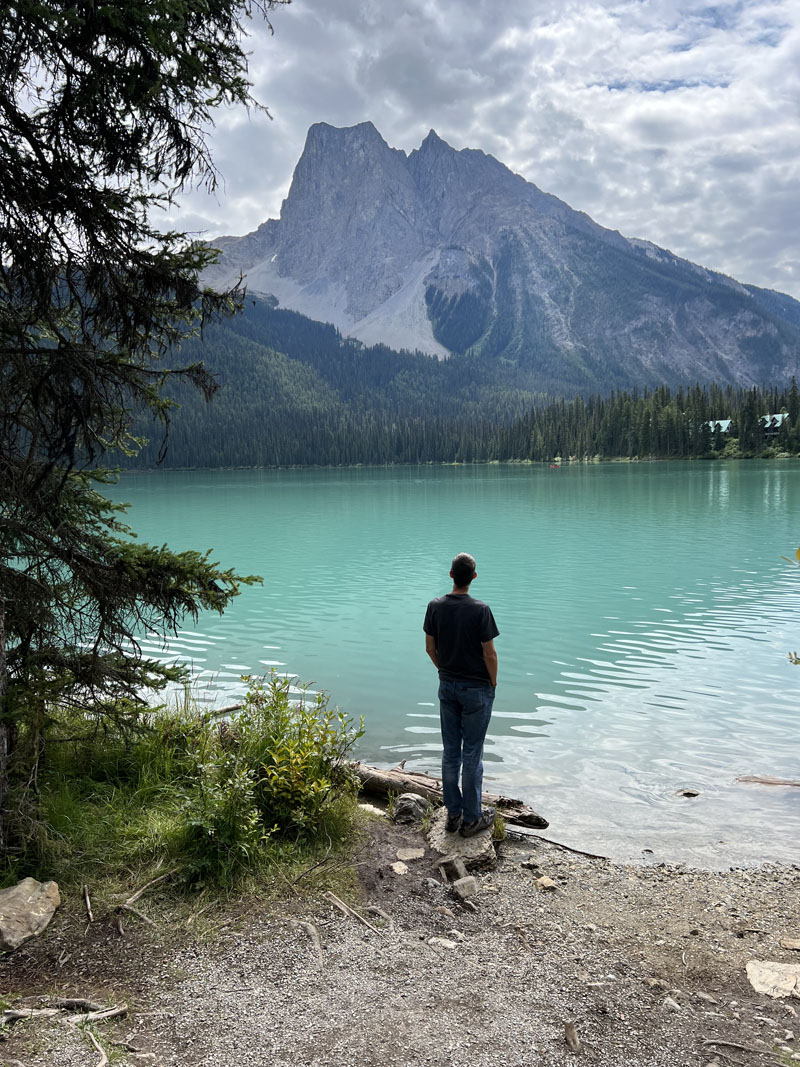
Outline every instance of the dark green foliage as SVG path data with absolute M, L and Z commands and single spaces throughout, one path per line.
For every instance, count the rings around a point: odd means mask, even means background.
M 455 353 L 464 354 L 483 336 L 491 320 L 492 308 L 492 270 L 484 260 L 471 266 L 468 280 L 471 287 L 456 295 L 448 296 L 434 284 L 426 288 L 425 299 L 435 338 L 447 349 Z
M 699 386 L 673 391 L 665 386 L 652 390 L 613 393 L 609 396 L 551 402 L 536 408 L 518 422 L 498 432 L 497 457 L 506 460 L 523 459 L 548 462 L 556 458 L 714 458 L 718 456 L 754 456 L 764 454 L 767 447 L 790 453 L 800 452 L 800 421 L 787 419 L 777 433 L 765 431 L 760 417 L 787 411 L 795 384 L 789 389 L 744 389 Z M 731 433 L 712 432 L 707 422 L 733 418 Z
M 215 258 L 212 250 L 183 234 L 158 232 L 150 221 L 190 180 L 213 187 L 217 178 L 202 133 L 219 103 L 252 104 L 240 20 L 274 4 L 210 0 L 200 5 L 176 0 L 168 4 L 23 0 L 0 11 L 3 54 L 0 69 L 0 803 L 11 776 L 34 777 L 54 708 L 91 706 L 117 714 L 126 702 L 140 703 L 142 686 L 164 684 L 175 672 L 142 658 L 134 641 L 137 625 L 173 628 L 184 614 L 225 606 L 243 580 L 203 555 L 133 544 L 117 512 L 99 494 L 111 476 L 101 465 L 135 452 L 139 444 L 130 433 L 134 410 L 147 410 L 164 431 L 172 402 L 162 392 L 168 382 L 183 382 L 210 398 L 217 385 L 198 361 L 165 367 L 161 361 L 205 319 L 235 309 L 239 294 L 216 294 L 198 287 L 198 272 Z M 27 741 L 8 764 L 18 729 Z M 6 844 L 0 816 L 0 850 Z

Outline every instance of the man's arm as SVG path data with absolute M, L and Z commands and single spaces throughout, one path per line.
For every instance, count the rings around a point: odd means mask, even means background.
M 491 683 L 495 688 L 497 684 L 498 659 L 493 640 L 486 642 L 482 642 L 482 649 L 484 661 L 490 678 Z
M 426 652 L 431 659 L 437 670 L 439 665 L 435 639 L 432 635 L 426 634 Z

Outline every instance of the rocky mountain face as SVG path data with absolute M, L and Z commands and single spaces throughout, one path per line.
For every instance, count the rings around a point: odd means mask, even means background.
M 562 390 L 713 380 L 741 384 L 781 381 L 800 371 L 800 303 L 785 295 L 749 286 L 681 259 L 647 241 L 624 238 L 541 190 L 479 150 L 454 150 L 432 131 L 411 154 L 390 148 L 370 122 L 341 130 L 322 123 L 312 126 L 279 219 L 267 221 L 250 235 L 217 239 L 222 258 L 207 276 L 212 285 L 228 285 L 244 273 L 250 290 L 274 296 L 281 305 L 333 325 L 366 343 L 423 351 L 443 358 L 458 354 L 517 367 L 535 388 Z

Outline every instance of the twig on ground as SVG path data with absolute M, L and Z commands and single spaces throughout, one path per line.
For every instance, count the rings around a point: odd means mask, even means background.
M 329 836 L 328 838 L 328 847 L 323 858 L 310 866 L 294 879 L 291 884 L 292 888 L 298 882 L 318 868 L 325 864 L 329 856 L 332 849 L 332 842 Z
M 127 903 L 118 905 L 118 910 L 124 910 L 135 915 L 146 923 L 157 928 L 157 924 L 143 912 Z
M 83 884 L 83 896 L 87 917 L 90 924 L 94 922 L 94 918 L 89 895 L 88 884 Z
M 703 1041 L 703 1047 L 716 1046 L 732 1048 L 737 1050 L 750 1052 L 758 1055 L 771 1057 L 773 1054 L 770 1050 L 760 1049 L 721 1039 L 708 1039 Z
M 187 927 L 191 925 L 194 921 L 197 918 L 213 907 L 213 903 L 208 905 L 203 908 L 196 909 L 188 919 L 186 923 Z M 207 887 L 204 887 L 198 896 L 197 900 L 198 904 L 207 891 Z
M 515 827 L 507 827 L 507 833 L 524 838 L 534 838 L 545 842 L 556 847 L 574 854 L 581 855 L 589 858 L 609 861 L 609 857 L 577 849 L 554 840 L 542 837 L 541 835 L 527 832 L 518 834 Z
M 56 1008 L 22 1008 L 18 1009 L 5 1009 L 0 1017 L 0 1026 L 5 1025 L 10 1022 L 26 1019 L 53 1017 L 60 1014 L 60 1009 Z
M 70 1024 L 78 1026 L 82 1026 L 88 1023 L 92 1023 L 120 1016 L 126 1014 L 128 1009 L 126 1002 L 112 1007 L 70 1016 L 65 1020 Z
M 95 1049 L 102 1057 L 94 1067 L 105 1067 L 109 1062 L 107 1055 L 94 1036 L 88 1029 L 85 1033 L 86 1033 Z
M 293 925 L 301 928 L 307 933 L 313 944 L 318 965 L 320 972 L 324 967 L 324 960 L 320 934 L 318 929 L 312 922 L 290 918 L 287 920 Z
M 153 879 L 144 885 L 125 901 L 124 903 L 129 906 L 133 904 L 148 890 L 154 886 L 172 877 L 178 872 L 178 868 L 174 868 L 168 872 Z
M 374 905 L 368 905 L 365 909 L 368 913 L 373 914 L 385 920 L 388 924 L 390 932 L 394 932 L 395 928 L 395 923 L 391 916 L 378 906 Z
M 329 891 L 323 894 L 324 898 L 327 899 L 346 915 L 354 918 L 366 926 L 375 933 L 381 932 L 372 924 L 357 912 L 352 909 L 333 893 Z

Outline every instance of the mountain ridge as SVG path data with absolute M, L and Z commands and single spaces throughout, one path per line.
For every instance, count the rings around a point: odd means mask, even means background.
M 716 380 L 741 385 L 787 379 L 800 370 L 800 303 L 788 296 L 748 285 L 681 258 L 647 240 L 626 237 L 597 223 L 477 149 L 455 150 L 432 130 L 410 154 L 390 147 L 371 122 L 341 129 L 321 122 L 312 126 L 278 219 L 268 220 L 247 236 L 219 238 L 220 262 L 205 275 L 211 285 L 226 286 L 245 274 L 248 287 L 366 343 L 420 351 L 443 358 L 458 354 L 521 367 L 534 388 L 548 389 L 556 381 L 576 390 L 598 387 L 609 378 L 626 385 Z

